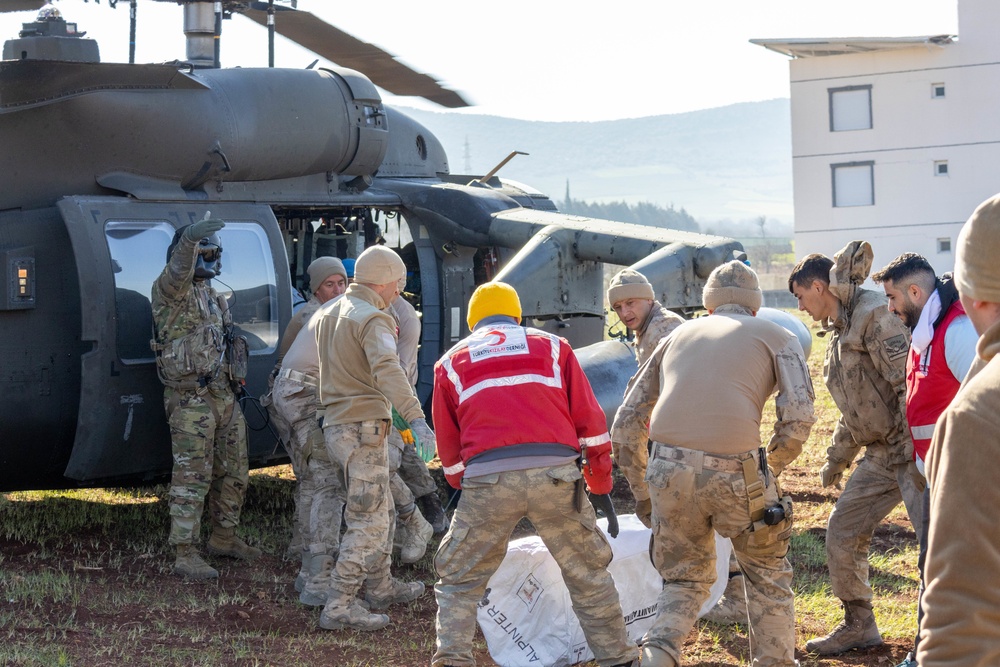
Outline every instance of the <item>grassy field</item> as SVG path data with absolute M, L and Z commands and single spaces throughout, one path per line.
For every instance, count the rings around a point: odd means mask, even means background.
M 299 563 L 283 558 L 290 532 L 292 481 L 288 466 L 254 471 L 240 531 L 245 540 L 264 549 L 266 556 L 249 565 L 213 558 L 222 576 L 217 582 L 185 582 L 169 574 L 173 558 L 165 543 L 168 518 L 165 487 L 0 494 L 0 665 L 181 665 L 282 666 L 327 664 L 350 665 L 428 665 L 434 643 L 434 601 L 429 592 L 411 605 L 390 611 L 394 623 L 381 633 L 325 632 L 317 627 L 319 610 L 299 605 L 292 584 Z M 781 476 L 795 500 L 795 529 L 790 557 L 795 571 L 797 645 L 800 651 L 808 639 L 825 633 L 842 618 L 839 603 L 830 596 L 824 544 L 825 523 L 838 492 L 820 488 L 818 472 L 838 413 L 820 379 L 826 340 L 815 338 L 810 364 L 817 396 L 818 421 L 801 457 Z M 823 660 L 799 654 L 803 666 L 860 665 L 890 667 L 905 657 L 915 626 L 917 544 L 901 505 L 877 531 L 871 552 L 871 580 L 876 589 L 875 609 L 886 646 Z M 686 665 L 746 665 L 749 646 L 743 629 L 700 622 L 684 647 Z M 435 579 L 429 553 L 420 563 L 397 570 L 397 576 L 431 585 Z M 627 486 L 620 477 L 615 483 L 621 513 L 629 512 Z M 481 664 L 492 664 L 481 640 L 476 652 Z M 761 432 L 769 435 L 774 413 L 767 415 Z

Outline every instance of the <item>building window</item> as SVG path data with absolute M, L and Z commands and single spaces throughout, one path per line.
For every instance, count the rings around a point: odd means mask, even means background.
M 937 238 L 937 253 L 951 253 L 951 239 L 947 237 L 943 238 Z
M 873 128 L 871 102 L 871 85 L 863 85 L 828 89 L 830 113 L 830 130 L 834 132 L 869 129 Z
M 932 99 L 945 98 L 945 83 L 931 83 L 931 89 Z
M 948 164 L 947 160 L 934 161 L 934 176 L 948 176 L 949 172 Z
M 831 165 L 832 174 L 833 206 L 838 207 L 869 206 L 874 205 L 874 186 L 873 161 L 835 164 Z

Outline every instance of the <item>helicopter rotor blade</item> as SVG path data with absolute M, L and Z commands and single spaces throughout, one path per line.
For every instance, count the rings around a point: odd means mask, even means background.
M 360 71 L 378 86 L 396 95 L 407 96 L 419 96 L 445 107 L 454 108 L 469 106 L 459 93 L 445 88 L 432 77 L 414 70 L 400 62 L 391 54 L 378 47 L 354 37 L 308 12 L 275 5 L 275 29 L 278 33 L 338 65 Z M 252 2 L 241 13 L 258 24 L 267 26 L 267 2 Z
M 0 13 L 26 11 L 39 9 L 46 4 L 46 0 L 0 0 Z

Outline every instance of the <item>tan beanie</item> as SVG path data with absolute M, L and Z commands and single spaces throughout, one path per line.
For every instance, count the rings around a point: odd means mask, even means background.
M 1000 231 L 1000 195 L 995 195 L 979 205 L 962 228 L 958 237 L 954 277 L 957 289 L 961 294 L 974 300 L 1000 304 Z
M 376 245 L 368 248 L 358 257 L 355 266 L 355 282 L 373 285 L 382 285 L 403 279 L 406 274 L 405 264 L 397 253 L 384 246 Z
M 762 293 L 759 287 L 758 277 L 754 271 L 740 261 L 734 260 L 717 267 L 713 270 L 707 280 L 703 293 L 703 304 L 706 309 L 713 310 L 725 304 L 733 304 L 743 306 L 754 312 L 758 311 L 762 304 Z
M 610 283 L 607 295 L 609 304 L 613 307 L 618 302 L 632 298 L 655 300 L 654 289 L 645 276 L 638 272 L 630 269 L 623 269 L 614 276 Z
M 310 289 L 314 291 L 330 276 L 336 274 L 342 275 L 346 280 L 348 279 L 347 272 L 344 265 L 340 259 L 332 256 L 324 256 L 316 259 L 308 266 L 307 271 L 309 278 Z

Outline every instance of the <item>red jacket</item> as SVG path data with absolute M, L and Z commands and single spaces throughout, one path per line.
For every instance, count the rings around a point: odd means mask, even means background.
M 432 410 L 438 452 L 450 485 L 459 489 L 466 463 L 477 454 L 494 448 L 531 443 L 558 443 L 578 449 L 586 443 L 589 465 L 583 471 L 591 492 L 601 494 L 611 492 L 611 446 L 605 416 L 567 340 L 539 330 L 504 323 L 482 326 L 447 352 L 436 364 Z
M 935 327 L 932 340 L 922 356 L 911 348 L 907 359 L 906 378 L 906 416 L 914 447 L 914 455 L 925 461 L 937 419 L 954 398 L 961 384 L 961 379 L 955 377 L 946 360 L 945 351 L 945 335 L 948 328 L 957 317 L 966 314 L 960 301 L 953 301 Z

